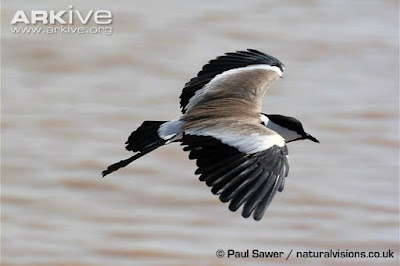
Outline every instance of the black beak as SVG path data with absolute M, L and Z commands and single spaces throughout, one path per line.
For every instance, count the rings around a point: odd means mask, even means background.
M 319 143 L 320 143 L 319 140 L 318 140 L 314 137 L 310 135 L 307 133 L 305 135 L 305 139 L 308 139 L 314 142 Z

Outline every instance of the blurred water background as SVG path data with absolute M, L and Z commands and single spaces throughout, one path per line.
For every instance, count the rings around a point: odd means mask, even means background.
M 322 265 L 397 265 L 399 253 L 399 184 L 398 1 L 325 1 L 321 0 L 233 1 L 17 1 L 2 1 L 2 160 L 1 179 L 2 265 L 238 265 L 243 264 Z M 277 113 L 298 117 L 308 132 L 320 140 L 320 144 L 304 141 L 290 144 L 291 168 L 284 192 L 278 194 L 261 222 L 242 218 L 239 213 L 231 213 L 193 173 L 196 168 L 178 144 L 164 147 L 104 179 L 100 179 L 100 172 L 108 165 L 130 156 L 123 144 L 130 133 L 144 120 L 168 120 L 180 116 L 178 98 L 182 87 L 209 60 L 223 52 L 255 48 L 279 58 L 286 66 L 284 77 L 269 90 L 262 109 L 267 113 Z M 70 4 L 79 11 L 106 9 L 113 13 L 113 34 L 57 34 L 51 35 L 11 34 L 10 21 L 16 10 L 66 10 Z M 395 251 L 395 259 L 302 259 L 295 256 L 298 251 L 327 251 L 331 249 L 355 251 Z M 219 259 L 214 253 L 219 249 L 276 251 L 293 252 L 289 259 Z

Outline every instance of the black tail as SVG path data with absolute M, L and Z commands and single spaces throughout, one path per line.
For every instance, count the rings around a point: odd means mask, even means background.
M 141 126 L 130 135 L 126 143 L 126 150 L 135 152 L 139 152 L 138 153 L 129 158 L 116 163 L 111 165 L 105 170 L 101 173 L 103 177 L 121 168 L 126 166 L 137 159 L 165 144 L 165 140 L 159 137 L 158 131 L 159 127 L 167 121 L 144 121 Z
M 155 145 L 161 146 L 165 144 L 165 140 L 159 137 L 158 131 L 159 127 L 167 121 L 144 121 L 141 126 L 132 132 L 125 144 L 127 143 L 126 150 L 136 152 L 145 152 L 149 148 Z

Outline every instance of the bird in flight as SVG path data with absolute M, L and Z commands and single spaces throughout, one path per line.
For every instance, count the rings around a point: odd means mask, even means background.
M 218 195 L 221 202 L 230 202 L 229 209 L 236 212 L 243 204 L 242 216 L 247 218 L 253 215 L 254 220 L 260 220 L 277 192 L 282 192 L 289 169 L 288 150 L 286 144 L 293 141 L 307 139 L 319 143 L 317 139 L 305 132 L 300 121 L 292 117 L 261 112 L 263 98 L 269 86 L 282 77 L 285 67 L 279 60 L 274 57 L 253 49 L 245 51 L 230 52 L 209 61 L 195 77 L 185 84 L 180 99 L 182 114 L 180 118 L 169 121 L 145 121 L 131 134 L 126 142 L 126 150 L 135 152 L 134 156 L 111 165 L 101 173 L 103 177 L 125 166 L 146 154 L 162 146 L 177 142 L 184 146 L 183 150 L 189 152 L 189 159 L 196 160 L 197 168 L 195 174 L 210 187 L 213 194 Z

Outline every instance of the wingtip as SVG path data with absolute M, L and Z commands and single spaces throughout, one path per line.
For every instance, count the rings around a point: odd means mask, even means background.
M 263 215 L 259 216 L 254 215 L 253 217 L 255 221 L 260 221 L 262 219 Z

